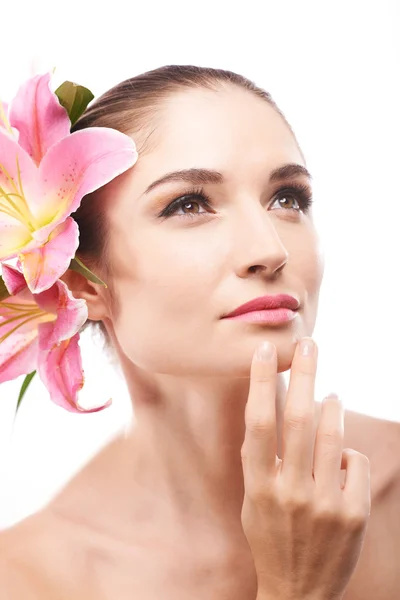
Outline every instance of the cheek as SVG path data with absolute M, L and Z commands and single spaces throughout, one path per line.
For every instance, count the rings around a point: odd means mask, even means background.
M 153 297 L 153 293 L 162 294 L 163 299 L 170 307 L 185 304 L 187 295 L 200 296 L 206 295 L 211 287 L 217 283 L 221 273 L 221 269 L 225 259 L 221 250 L 221 239 L 214 235 L 204 235 L 199 228 L 188 228 L 184 231 L 180 231 L 175 235 L 169 231 L 165 233 L 158 227 L 155 235 L 149 233 L 137 238 L 135 245 L 131 244 L 129 249 L 128 256 L 116 258 L 118 261 L 123 260 L 122 279 L 128 285 L 132 284 L 135 288 L 135 299 L 139 301 L 147 296 Z
M 317 314 L 320 289 L 324 272 L 324 257 L 320 241 L 315 230 L 310 230 L 306 235 L 302 236 L 301 243 L 297 243 L 295 248 L 289 254 L 289 259 L 291 263 L 291 271 L 297 279 L 299 284 L 299 289 L 303 289 L 304 297 L 303 318 L 306 331 L 305 335 L 311 335 L 315 324 Z
M 289 259 L 288 269 L 299 281 L 300 285 L 308 295 L 312 296 L 318 293 L 322 281 L 324 270 L 324 254 L 318 234 L 312 222 L 310 222 L 297 230 L 295 234 L 288 232 L 281 236 L 282 241 L 288 251 Z
M 301 273 L 302 279 L 304 283 L 304 287 L 309 296 L 313 296 L 319 293 L 324 271 L 324 260 L 322 254 L 314 248 L 310 248 L 308 252 L 305 248 L 296 260 L 298 268 L 298 272 Z
M 212 305 L 212 299 L 221 279 L 221 270 L 224 259 L 210 241 L 205 242 L 204 236 L 197 236 L 188 230 L 186 235 L 176 236 L 172 245 L 169 239 L 163 243 L 162 235 L 151 241 L 150 235 L 136 238 L 136 244 L 130 243 L 125 253 L 118 251 L 112 263 L 119 265 L 118 271 L 113 278 L 113 286 L 117 300 L 116 304 L 118 308 L 113 317 L 115 333 L 122 348 L 132 361 L 138 365 L 170 371 L 173 366 L 166 364 L 161 365 L 171 354 L 171 347 L 184 356 L 192 353 L 194 340 L 204 345 L 210 333 L 209 326 L 216 315 L 216 307 Z

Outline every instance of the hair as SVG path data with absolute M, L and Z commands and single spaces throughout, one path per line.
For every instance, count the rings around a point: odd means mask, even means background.
M 289 124 L 269 93 L 245 77 L 228 70 L 182 65 L 172 65 L 161 67 L 144 73 L 121 82 L 102 95 L 89 106 L 72 128 L 71 133 L 90 127 L 109 127 L 132 136 L 138 147 L 139 156 L 148 150 L 151 136 L 156 126 L 157 111 L 161 108 L 162 102 L 174 93 L 188 89 L 203 88 L 218 91 L 233 85 L 248 91 L 266 102 L 276 110 L 293 133 Z M 108 259 L 107 248 L 108 236 L 106 219 L 100 196 L 102 188 L 84 197 L 78 210 L 72 215 L 79 227 L 80 235 L 79 247 L 77 253 L 89 266 L 106 278 L 110 278 L 112 271 Z M 107 338 L 104 326 L 100 321 L 99 326 Z M 91 207 L 94 201 L 96 205 L 96 211 Z

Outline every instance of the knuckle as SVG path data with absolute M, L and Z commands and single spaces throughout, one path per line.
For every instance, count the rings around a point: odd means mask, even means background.
M 317 521 L 330 524 L 335 523 L 339 523 L 342 518 L 341 512 L 339 511 L 338 507 L 334 501 L 326 499 L 322 501 L 321 500 L 317 503 L 314 509 L 315 516 Z
M 245 487 L 246 491 L 246 495 L 252 503 L 258 505 L 262 505 L 267 503 L 271 499 L 272 493 L 271 487 L 267 485 L 263 482 L 261 482 L 250 477 L 246 482 Z
M 336 446 L 342 443 L 343 439 L 343 431 L 338 428 L 331 428 L 326 430 L 318 430 L 318 436 L 319 440 L 324 444 L 330 446 Z
M 285 489 L 280 492 L 280 503 L 283 509 L 290 514 L 295 514 L 308 512 L 311 506 L 310 501 L 308 494 L 303 491 L 298 490 L 294 492 Z
M 287 411 L 284 416 L 285 427 L 298 431 L 302 431 L 310 427 L 310 426 L 314 421 L 314 417 L 313 413 L 309 412 L 300 413 L 292 412 Z
M 345 519 L 346 528 L 353 532 L 358 532 L 362 531 L 365 527 L 367 523 L 369 514 L 365 509 L 360 507 L 359 509 L 353 509 L 347 512 Z
M 246 428 L 252 436 L 258 438 L 263 437 L 272 430 L 272 428 L 276 426 L 276 422 L 267 417 L 248 415 L 246 418 Z

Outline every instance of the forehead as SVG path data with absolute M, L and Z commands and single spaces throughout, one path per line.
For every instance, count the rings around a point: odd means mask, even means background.
M 253 164 L 260 162 L 264 164 L 271 163 L 272 168 L 285 162 L 304 162 L 293 134 L 279 113 L 265 100 L 248 91 L 233 85 L 229 85 L 217 91 L 200 88 L 182 91 L 171 95 L 162 105 L 156 133 L 157 141 L 151 155 L 154 160 L 163 157 L 165 171 L 176 167 L 181 168 L 199 166 L 231 170 L 237 162 Z M 178 159 L 179 165 L 174 164 Z

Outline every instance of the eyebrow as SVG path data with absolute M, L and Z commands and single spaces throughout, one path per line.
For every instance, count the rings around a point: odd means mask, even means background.
M 157 187 L 170 182 L 186 182 L 194 185 L 217 184 L 224 183 L 225 179 L 222 173 L 214 170 L 199 168 L 190 168 L 192 169 L 181 170 L 168 173 L 155 181 L 148 186 L 145 192 L 146 194 L 153 190 Z M 285 180 L 298 176 L 304 176 L 312 181 L 312 176 L 304 166 L 296 163 L 292 163 L 284 165 L 273 170 L 268 181 L 273 182 Z

